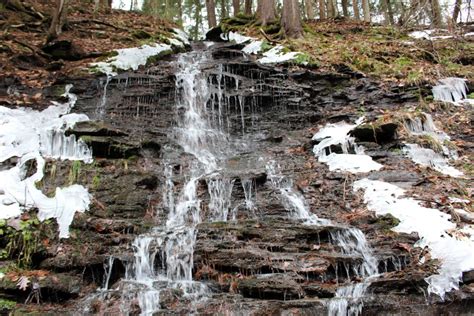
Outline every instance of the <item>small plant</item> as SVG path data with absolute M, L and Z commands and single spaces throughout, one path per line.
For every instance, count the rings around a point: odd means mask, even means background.
M 71 167 L 69 174 L 68 181 L 69 179 L 69 184 L 73 184 L 73 183 L 77 182 L 79 176 L 81 171 L 81 161 L 74 161 Z
M 5 220 L 0 220 L 0 236 L 2 240 L 5 240 L 6 244 L 5 248 L 0 250 L 0 259 L 16 259 L 19 267 L 31 267 L 33 255 L 39 251 L 42 246 L 41 242 L 42 238 L 43 228 L 51 222 L 48 221 L 40 222 L 36 216 L 33 216 L 27 219 L 20 220 L 16 227 L 9 226 Z
M 99 187 L 100 183 L 100 177 L 99 175 L 95 175 L 92 180 L 92 187 L 93 189 L 97 189 Z
M 11 310 L 15 308 L 16 306 L 16 302 L 6 299 L 0 299 L 0 311 L 3 310 Z

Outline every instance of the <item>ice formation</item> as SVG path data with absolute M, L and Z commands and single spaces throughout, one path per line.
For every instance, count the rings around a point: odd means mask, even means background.
M 437 85 L 432 87 L 432 91 L 434 100 L 452 103 L 455 105 L 461 105 L 464 103 L 469 103 L 474 104 L 474 99 L 467 99 L 467 88 L 466 79 L 453 77 L 447 77 L 449 78 L 440 79 Z
M 449 165 L 445 157 L 452 159 L 457 159 L 458 157 L 457 152 L 444 144 L 451 139 L 446 133 L 437 129 L 434 123 L 431 115 L 423 113 L 423 116 L 415 117 L 405 121 L 405 128 L 411 135 L 420 136 L 428 136 L 435 140 L 439 145 L 442 151 L 442 155 L 428 148 L 424 148 L 416 144 L 405 144 L 403 150 L 406 155 L 416 163 L 425 166 L 430 167 L 444 174 L 454 177 L 458 177 L 464 175 L 460 171 Z
M 313 140 L 320 141 L 317 145 L 314 146 L 313 151 L 318 158 L 319 161 L 325 163 L 329 166 L 330 171 L 338 170 L 343 171 L 347 171 L 353 173 L 363 173 L 381 169 L 382 165 L 373 161 L 371 157 L 364 154 L 364 148 L 356 144 L 353 137 L 349 136 L 350 131 L 362 123 L 363 117 L 354 124 L 349 124 L 345 122 L 341 122 L 333 124 L 328 124 L 312 137 Z M 343 153 L 333 153 L 331 147 L 334 146 L 340 146 Z M 351 150 L 355 153 L 350 153 Z
M 401 221 L 393 230 L 397 232 L 409 233 L 416 232 L 420 238 L 417 244 L 420 247 L 428 246 L 432 257 L 440 260 L 440 267 L 438 273 L 425 279 L 429 283 L 428 292 L 439 295 L 443 300 L 446 292 L 458 288 L 463 272 L 474 269 L 474 242 L 468 239 L 459 240 L 447 232 L 456 228 L 456 224 L 450 221 L 451 216 L 438 210 L 424 207 L 417 200 L 410 198 L 404 198 L 404 190 L 394 185 L 380 181 L 364 179 L 354 182 L 354 191 L 361 189 L 365 190 L 364 199 L 370 210 L 375 211 L 377 215 L 384 215 L 390 213 Z
M 449 165 L 445 158 L 431 149 L 422 147 L 417 144 L 405 144 L 403 151 L 411 160 L 417 164 L 424 166 L 430 167 L 446 175 L 454 177 L 459 177 L 463 175 L 463 173 L 455 168 Z
M 41 112 L 24 108 L 12 109 L 0 106 L 0 162 L 7 165 L 6 161 L 18 159 L 14 167 L 0 171 L 0 218 L 8 218 L 18 216 L 26 209 L 38 208 L 38 219 L 43 220 L 50 218 L 56 218 L 59 226 L 59 238 L 67 238 L 69 234 L 69 227 L 76 211 L 83 212 L 88 209 L 90 202 L 90 195 L 83 186 L 75 185 L 64 188 L 57 188 L 54 197 L 47 197 L 35 186 L 43 177 L 44 158 L 79 160 L 87 162 L 92 162 L 92 152 L 82 140 L 76 141 L 75 135 L 65 136 L 64 131 L 78 122 L 89 120 L 86 115 L 72 113 L 68 114 L 76 100 L 76 96 L 69 92 L 71 86 L 67 86 L 65 95 L 70 99 L 65 104 L 55 103 Z

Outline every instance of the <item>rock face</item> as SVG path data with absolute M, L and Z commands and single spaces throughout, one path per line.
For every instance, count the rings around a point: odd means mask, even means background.
M 398 223 L 389 216 L 377 218 L 364 210 L 363 202 L 347 185 L 354 180 L 354 176 L 330 172 L 313 157 L 311 137 L 317 124 L 357 119 L 356 109 L 363 105 L 366 113 L 376 109 L 390 109 L 418 100 L 414 89 L 395 86 L 380 88 L 376 82 L 346 72 L 328 73 L 263 66 L 252 61 L 234 47 L 218 44 L 210 48 L 212 57 L 202 67 L 209 84 L 209 93 L 223 104 L 215 122 L 223 119 L 226 132 L 237 140 L 252 140 L 252 146 L 226 160 L 226 174 L 232 183 L 229 201 L 235 220 L 214 222 L 205 217 L 211 212 L 208 180 L 202 178 L 196 183 L 202 211 L 202 221 L 197 227 L 193 264 L 193 279 L 207 285 L 210 290 L 205 301 L 191 302 L 181 289 L 165 289 L 160 294 L 160 314 L 184 314 L 192 312 L 206 314 L 237 312 L 248 315 L 277 314 L 315 315 L 327 313 L 327 301 L 335 296 L 338 287 L 361 280 L 356 271 L 364 260 L 359 256 L 345 254 L 330 236 L 347 226 L 358 227 L 365 235 L 377 261 L 379 276 L 370 285 L 364 303 L 363 315 L 459 313 L 473 307 L 472 292 L 467 289 L 474 279 L 468 272 L 464 278 L 465 288 L 453 293 L 449 304 L 435 303 L 425 306 L 425 277 L 433 273 L 435 262 L 418 263 L 423 250 L 414 247 L 417 236 L 393 233 L 390 229 Z M 62 304 L 57 306 L 58 313 L 77 311 L 81 313 L 118 313 L 124 276 L 134 259 L 133 241 L 137 235 L 162 227 L 170 210 L 165 205 L 164 189 L 167 183 L 164 161 L 172 167 L 174 188 L 179 191 L 187 180 L 184 171 L 193 161 L 172 135 L 177 117 L 183 110 L 176 107 L 175 63 L 172 56 L 155 64 L 137 72 L 124 73 L 112 78 L 63 79 L 58 85 L 71 81 L 79 98 L 74 111 L 87 114 L 93 121 L 78 124 L 67 132 L 83 140 L 92 147 L 95 163 L 82 166 L 74 180 L 70 178 L 72 162 L 47 163 L 43 188 L 45 192 L 72 181 L 88 186 L 94 198 L 91 210 L 84 214 L 77 214 L 72 226 L 71 238 L 66 240 L 52 239 L 34 262 L 34 268 L 51 271 L 50 279 L 40 282 L 44 289 L 43 301 Z M 282 175 L 292 180 L 292 186 L 307 202 L 310 212 L 334 224 L 308 225 L 289 216 L 290 211 L 282 202 L 265 165 L 257 163 L 261 157 L 270 157 L 279 163 Z M 389 149 L 397 147 L 396 123 L 389 123 L 378 126 L 359 126 L 352 135 L 365 144 L 374 159 L 403 168 L 403 161 Z M 378 177 L 409 185 L 420 182 L 422 175 L 388 170 L 377 173 Z M 0 282 L 0 294 L 14 297 L 18 291 L 13 285 Z M 157 244 L 154 266 L 158 271 L 165 260 L 163 250 Z M 109 289 L 107 300 L 97 299 L 96 288 Z M 65 277 L 71 288 L 50 280 Z M 138 302 L 132 302 L 131 314 L 139 314 Z

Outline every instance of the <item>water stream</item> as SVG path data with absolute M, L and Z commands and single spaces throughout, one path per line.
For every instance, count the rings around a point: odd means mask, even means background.
M 240 153 L 252 151 L 252 135 L 245 132 L 245 104 L 243 96 L 229 96 L 224 93 L 229 89 L 238 94 L 239 80 L 236 76 L 224 76 L 225 69 L 220 64 L 211 76 L 202 69 L 209 69 L 207 52 L 198 50 L 180 55 L 176 63 L 176 94 L 174 126 L 169 134 L 170 142 L 178 144 L 184 152 L 177 157 L 173 154 L 176 148 L 163 148 L 163 163 L 159 172 L 164 175 L 161 208 L 163 214 L 155 214 L 158 225 L 147 233 L 137 237 L 132 244 L 134 254 L 127 267 L 121 290 L 121 314 L 131 314 L 152 315 L 162 308 L 160 301 L 164 291 L 177 291 L 190 302 L 189 310 L 193 311 L 196 305 L 211 295 L 205 283 L 193 280 L 194 249 L 196 242 L 198 224 L 202 222 L 235 220 L 238 216 L 239 207 L 244 207 L 253 217 L 258 210 L 255 180 L 237 170 L 245 201 L 233 206 L 232 193 L 236 183 L 236 172 L 229 165 L 229 159 Z M 365 281 L 338 288 L 335 299 L 328 302 L 329 315 L 357 315 L 362 310 L 362 300 L 368 286 L 367 278 L 377 273 L 377 263 L 363 233 L 359 229 L 339 225 L 318 217 L 312 213 L 302 194 L 296 190 L 291 177 L 284 175 L 279 165 L 269 155 L 259 159 L 249 160 L 245 168 L 253 170 L 264 167 L 271 187 L 279 195 L 281 203 L 288 212 L 290 221 L 302 221 L 306 225 L 329 226 L 336 228 L 331 235 L 331 243 L 344 255 L 360 258 L 361 263 L 352 265 L 353 273 Z M 108 263 L 103 293 L 107 291 L 113 260 Z M 239 115 L 237 123 L 231 122 L 230 115 L 231 110 Z M 237 124 L 238 131 L 231 136 L 232 124 Z

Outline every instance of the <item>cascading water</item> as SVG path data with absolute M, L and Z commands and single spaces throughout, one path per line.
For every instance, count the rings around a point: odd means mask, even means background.
M 356 276 L 363 278 L 363 282 L 340 287 L 337 289 L 335 298 L 330 300 L 328 306 L 328 315 L 333 316 L 344 316 L 349 315 L 356 316 L 360 314 L 362 310 L 363 304 L 362 300 L 370 283 L 370 278 L 378 274 L 377 259 L 373 256 L 372 251 L 362 231 L 356 228 L 350 227 L 338 227 L 342 229 L 331 232 L 331 242 L 340 249 L 343 255 L 356 256 L 362 258 L 362 263 L 353 267 Z M 271 160 L 266 165 L 266 169 L 273 188 L 279 191 L 285 209 L 290 211 L 290 218 L 304 220 L 306 225 L 338 226 L 326 219 L 321 219 L 311 212 L 302 194 L 296 191 L 293 186 L 293 181 L 282 173 L 279 165 L 275 161 Z M 349 270 L 347 274 L 349 278 Z
M 221 121 L 213 126 L 213 117 L 214 104 L 210 99 L 209 82 L 199 68 L 206 62 L 206 55 L 201 53 L 182 54 L 177 63 L 176 83 L 177 97 L 177 124 L 171 136 L 187 153 L 193 156 L 188 168 L 183 172 L 187 180 L 178 194 L 173 182 L 174 173 L 172 164 L 167 159 L 163 169 L 165 179 L 163 190 L 163 209 L 169 211 L 164 227 L 157 227 L 149 233 L 138 237 L 133 244 L 135 260 L 128 269 L 126 280 L 129 286 L 123 297 L 124 302 L 131 301 L 129 293 L 134 291 L 142 315 L 150 315 L 160 309 L 160 294 L 163 289 L 170 288 L 178 289 L 193 302 L 205 295 L 207 289 L 204 284 L 193 281 L 192 276 L 194 246 L 196 241 L 196 227 L 206 215 L 209 221 L 227 221 L 231 210 L 231 197 L 234 181 L 223 174 L 221 162 L 232 153 L 228 135 L 223 131 L 226 126 Z M 209 214 L 202 214 L 201 200 L 198 196 L 199 180 L 206 180 L 209 196 Z M 220 119 L 222 116 L 222 95 L 218 92 L 217 103 Z M 157 268 L 156 259 L 161 248 L 162 267 Z M 124 313 L 131 313 L 131 308 L 124 303 Z M 211 103 L 211 110 L 208 114 L 208 103 Z

